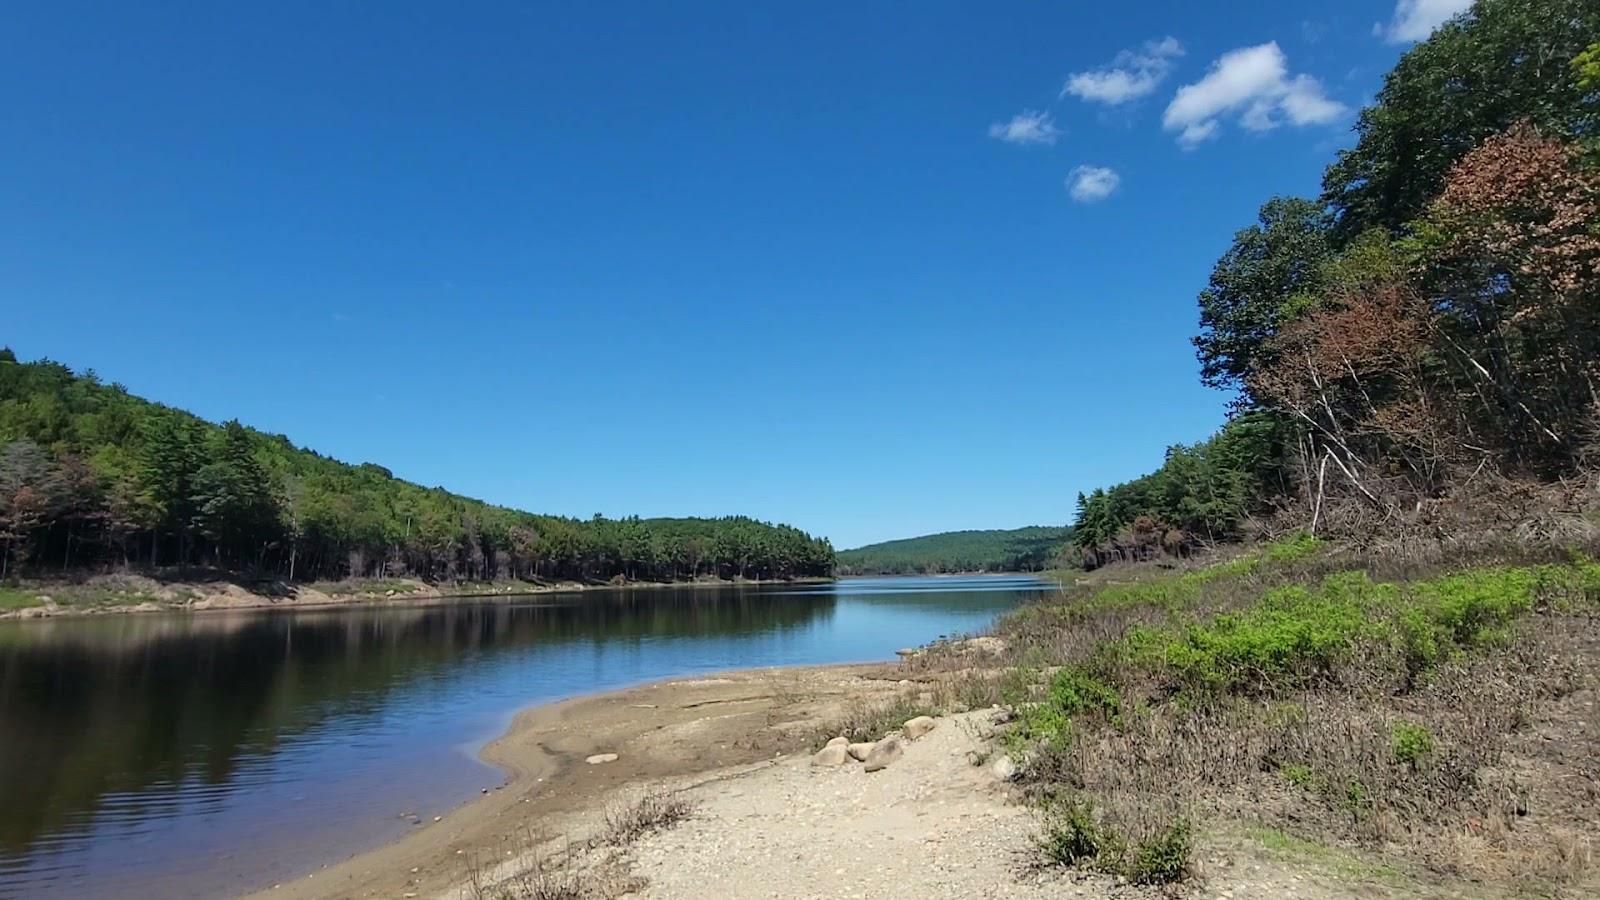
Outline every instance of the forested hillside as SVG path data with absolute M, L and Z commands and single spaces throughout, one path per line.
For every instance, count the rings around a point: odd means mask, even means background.
M 9 349 L 0 351 L 0 577 L 126 567 L 201 565 L 293 580 L 402 575 L 436 581 L 508 578 L 670 580 L 709 576 L 765 579 L 830 575 L 834 563 L 831 544 L 794 528 L 737 517 L 714 519 L 575 519 L 526 513 L 402 481 L 377 464 L 348 465 L 232 421 L 221 425 L 131 395 L 123 388 L 46 360 L 22 364 Z
M 1404 55 L 1356 126 L 1357 141 L 1328 166 L 1318 198 L 1275 197 L 1261 207 L 1258 222 L 1237 233 L 1199 296 L 1200 330 L 1195 339 L 1203 382 L 1233 394 L 1236 414 L 1214 438 L 1193 446 L 1175 446 L 1152 475 L 1079 497 L 1075 537 L 1087 564 L 1185 551 L 1199 544 L 1294 527 L 1359 538 L 1412 532 L 1438 541 L 1503 526 L 1552 532 L 1535 507 L 1582 516 L 1583 501 L 1561 487 L 1600 463 L 1600 166 L 1596 131 L 1600 104 L 1600 5 L 1592 0 L 1481 0 Z
M 950 532 L 880 543 L 838 552 L 837 557 L 841 574 L 900 574 L 989 571 L 1036 571 L 1046 568 L 1070 541 L 1071 529 L 1063 527 L 1034 526 L 1008 530 L 977 530 Z

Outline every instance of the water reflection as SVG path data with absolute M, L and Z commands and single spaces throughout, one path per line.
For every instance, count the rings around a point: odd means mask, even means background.
M 354 851 L 392 837 L 407 827 L 396 813 L 441 811 L 496 777 L 464 750 L 499 730 L 512 710 L 529 703 L 656 678 L 722 668 L 884 658 L 896 647 L 978 627 L 1037 587 L 1035 582 L 999 579 L 859 579 L 832 585 L 783 588 L 620 591 L 443 606 L 140 616 L 5 624 L 0 640 L 0 894 L 207 895 L 261 885 L 328 858 L 331 849 Z M 407 785 L 404 798 L 391 794 L 395 783 Z

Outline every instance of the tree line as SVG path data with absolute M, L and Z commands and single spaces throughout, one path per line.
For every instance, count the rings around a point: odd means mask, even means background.
M 1014 572 L 1043 570 L 1056 562 L 1060 551 L 1070 538 L 1071 530 L 1065 527 L 1032 526 L 1006 530 L 972 530 L 942 533 L 879 543 L 839 552 L 837 558 L 840 573 L 889 575 L 967 572 Z
M 122 387 L 48 360 L 20 363 L 11 349 L 0 350 L 0 577 L 111 568 L 204 566 L 290 581 L 405 576 L 434 581 L 511 579 L 680 580 L 702 577 L 777 579 L 831 575 L 835 558 L 830 542 L 792 527 L 745 518 L 579 519 L 528 513 L 405 482 L 376 464 L 349 465 L 296 446 L 286 437 L 261 433 L 233 421 L 220 425 L 131 395 Z
M 1447 501 L 1479 477 L 1555 482 L 1595 464 L 1600 421 L 1600 119 L 1600 5 L 1590 0 L 1479 0 L 1401 58 L 1356 124 L 1357 142 L 1326 169 L 1320 198 L 1273 197 L 1261 208 L 1257 222 L 1236 235 L 1199 296 L 1200 332 L 1194 339 L 1204 383 L 1234 393 L 1234 415 L 1216 437 L 1191 447 L 1173 447 L 1157 473 L 1079 498 L 1075 539 L 1089 563 L 1239 536 L 1255 517 L 1288 511 L 1310 529 L 1378 527 L 1430 502 Z

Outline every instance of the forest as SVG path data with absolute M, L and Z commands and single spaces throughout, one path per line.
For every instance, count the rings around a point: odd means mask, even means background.
M 700 578 L 778 579 L 831 576 L 835 558 L 830 542 L 792 527 L 745 518 L 578 519 L 521 512 L 408 482 L 373 464 L 349 465 L 296 446 L 286 436 L 265 434 L 232 421 L 220 425 L 138 397 L 88 371 L 79 374 L 53 361 L 20 362 L 9 348 L 0 350 L 0 579 L 126 569 L 205 567 L 265 579 L 300 581 L 370 577 L 412 577 L 434 582 L 495 580 L 666 581 Z
M 1038 571 L 1051 566 L 1072 535 L 1067 527 L 1032 526 L 1007 530 L 970 530 L 935 534 L 874 544 L 838 552 L 837 559 L 840 574 L 868 574 L 887 575 L 968 572 L 1001 572 Z
M 1074 539 L 1089 567 L 1119 559 L 1186 553 L 1193 547 L 1293 529 L 1357 539 L 1409 530 L 1447 539 L 1483 526 L 1513 495 L 1560 507 L 1564 488 L 1600 464 L 1600 140 L 1600 5 L 1590 0 L 1478 0 L 1468 14 L 1445 24 L 1401 58 L 1356 124 L 1356 141 L 1326 168 L 1319 197 L 1271 197 L 1256 222 L 1236 234 L 1198 296 L 1200 329 L 1194 340 L 1203 382 L 1232 396 L 1231 420 L 1208 441 L 1171 447 L 1157 472 L 1078 497 Z

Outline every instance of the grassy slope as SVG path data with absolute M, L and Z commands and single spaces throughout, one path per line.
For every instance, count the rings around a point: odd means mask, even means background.
M 1472 883 L 1474 895 L 1513 894 L 1532 885 L 1541 893 L 1581 895 L 1600 886 L 1591 848 L 1600 843 L 1600 791 L 1571 789 L 1600 767 L 1600 732 L 1592 706 L 1600 678 L 1600 567 L 1590 556 L 1504 549 L 1457 564 L 1418 565 L 1358 557 L 1301 537 L 1261 547 L 1237 559 L 1180 572 L 1129 566 L 1116 582 L 1076 587 L 1015 612 L 995 627 L 1007 649 L 985 676 L 971 675 L 972 657 L 957 645 L 937 646 L 912 663 L 945 681 L 945 698 L 964 705 L 1005 702 L 1017 713 L 998 745 L 1020 765 L 1020 785 L 1045 816 L 1042 852 L 1051 861 L 1153 883 L 1181 879 L 1193 872 L 1194 848 L 1256 834 L 1259 851 L 1277 844 L 1328 849 L 1324 856 L 1363 860 L 1347 876 L 1436 890 Z
M 1071 529 L 1066 527 L 1032 526 L 1017 529 L 955 531 L 879 543 L 836 553 L 840 568 L 855 574 L 929 572 L 1031 570 L 1047 565 L 1056 552 L 1070 539 Z

